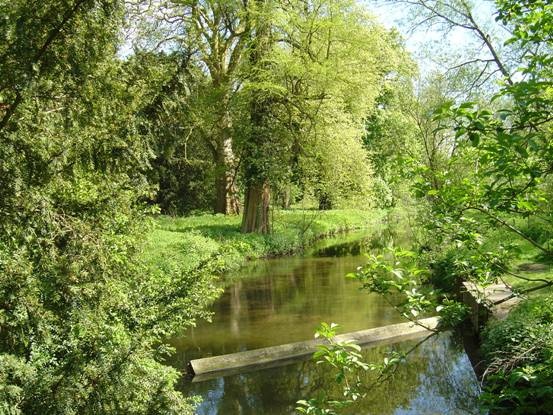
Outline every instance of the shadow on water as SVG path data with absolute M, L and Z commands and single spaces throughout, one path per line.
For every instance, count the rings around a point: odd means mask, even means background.
M 384 226 L 369 233 L 365 231 L 361 232 L 353 232 L 333 238 L 324 239 L 316 243 L 306 252 L 306 256 L 317 257 L 331 257 L 358 256 L 363 254 L 381 250 L 394 245 L 406 247 L 409 246 L 409 240 L 407 234 L 402 234 L 387 226 Z
M 312 256 L 317 257 L 339 257 L 355 255 L 361 255 L 363 251 L 363 247 L 364 241 L 362 240 L 351 243 L 347 242 L 343 243 L 329 246 L 325 248 L 322 248 L 315 252 L 313 252 Z

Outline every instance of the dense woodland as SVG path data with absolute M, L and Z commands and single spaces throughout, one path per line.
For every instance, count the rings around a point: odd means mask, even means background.
M 309 211 L 396 209 L 407 213 L 417 236 L 413 251 L 396 251 L 394 264 L 387 263 L 388 256 L 371 258 L 358 276 L 366 290 L 385 295 L 399 291 L 405 300 L 400 308 L 411 320 L 436 309 L 446 330 L 458 324 L 467 314 L 453 294 L 462 280 L 484 285 L 503 280 L 527 301 L 504 322 L 489 326 L 483 334 L 487 371 L 481 405 L 494 413 L 553 414 L 553 312 L 551 300 L 552 273 L 526 274 L 520 263 L 551 264 L 553 257 L 553 49 L 553 3 L 549 0 L 498 0 L 489 3 L 464 0 L 391 0 L 386 3 L 409 12 L 406 26 L 442 34 L 465 33 L 458 51 L 443 43 L 431 46 L 432 65 L 420 68 L 399 30 L 385 28 L 371 12 L 372 3 L 349 0 L 44 0 L 0 0 L 0 414 L 192 414 L 195 402 L 174 389 L 180 373 L 163 362 L 171 350 L 163 341 L 207 315 L 206 308 L 220 293 L 213 283 L 231 249 L 237 264 L 256 249 L 254 256 L 289 253 L 332 229 L 308 230 L 310 224 L 274 224 L 275 213 Z M 245 235 L 231 247 L 203 241 L 195 264 L 156 266 L 148 239 L 161 215 L 190 216 L 209 213 L 241 218 L 235 232 Z M 332 400 L 302 402 L 304 413 L 335 413 L 341 406 Z M 345 400 L 362 397 L 362 393 L 350 389 Z M 486 15 L 481 3 L 494 10 Z M 353 362 L 352 369 L 367 370 Z

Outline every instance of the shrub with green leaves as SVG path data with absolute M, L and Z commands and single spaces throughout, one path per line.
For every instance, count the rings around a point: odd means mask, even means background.
M 209 258 L 194 269 L 165 272 L 141 262 L 141 234 L 149 229 L 148 212 L 141 201 L 152 195 L 144 177 L 151 155 L 135 115 L 149 98 L 147 83 L 130 73 L 116 56 L 116 47 L 123 16 L 122 0 L 30 1 L 0 1 L 3 17 L 0 23 L 0 169 L 3 184 L 0 188 L 0 414 L 186 414 L 192 411 L 191 401 L 173 390 L 179 373 L 162 362 L 169 351 L 162 339 L 193 324 L 194 318 L 204 315 L 203 306 L 213 298 Z
M 553 412 L 553 297 L 538 297 L 538 298 L 524 302 L 503 321 L 498 321 L 489 325 L 483 334 L 482 350 L 488 366 L 484 376 L 484 391 L 481 401 L 495 414 L 544 414 Z

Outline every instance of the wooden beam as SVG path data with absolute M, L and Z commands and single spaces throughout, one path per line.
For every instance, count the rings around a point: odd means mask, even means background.
M 194 377 L 191 382 L 198 382 L 220 377 L 285 365 L 305 359 L 317 350 L 317 346 L 325 343 L 324 338 L 287 344 L 206 358 L 192 360 L 189 366 Z M 416 325 L 410 322 L 391 325 L 343 334 L 335 337 L 335 341 L 352 341 L 361 346 L 370 347 L 401 342 L 422 337 L 429 334 L 438 324 L 438 318 L 434 317 L 420 320 L 420 325 Z

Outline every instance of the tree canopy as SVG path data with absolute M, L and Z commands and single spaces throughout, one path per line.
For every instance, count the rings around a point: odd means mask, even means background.
M 519 275 L 509 264 L 521 246 L 530 247 L 540 261 L 553 261 L 553 137 L 553 5 L 547 0 L 496 0 L 495 20 L 482 18 L 478 3 L 465 0 L 391 0 L 387 3 L 410 8 L 414 25 L 448 34 L 462 29 L 469 39 L 460 51 L 434 50 L 435 59 L 446 66 L 420 71 L 397 30 L 384 28 L 362 3 L 352 0 L 43 0 L 0 0 L 0 313 L 0 413 L 81 414 L 192 413 L 194 402 L 174 390 L 180 373 L 165 364 L 167 339 L 207 316 L 206 307 L 218 295 L 214 276 L 221 272 L 219 252 L 213 251 L 192 268 L 179 264 L 157 266 L 144 259 L 144 241 L 156 214 L 181 215 L 202 212 L 242 216 L 241 233 L 272 233 L 271 212 L 305 205 L 315 211 L 353 205 L 364 209 L 416 205 L 425 233 L 418 252 L 394 251 L 395 265 L 375 255 L 358 274 L 366 289 L 384 294 L 400 291 L 405 301 L 403 313 L 410 318 L 437 310 L 448 328 L 464 316 L 464 308 L 450 296 L 461 280 L 490 285 L 507 275 L 535 283 L 526 293 L 553 286 L 551 277 L 534 279 Z M 551 369 L 538 369 L 539 381 L 549 382 Z M 512 392 L 512 385 L 494 384 L 498 389 Z

